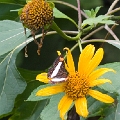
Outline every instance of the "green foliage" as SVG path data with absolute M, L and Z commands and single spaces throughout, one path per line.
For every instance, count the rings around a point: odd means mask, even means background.
M 101 15 L 95 18 L 89 18 L 83 21 L 82 25 L 83 29 L 86 25 L 94 25 L 95 27 L 98 23 L 105 24 L 109 24 L 107 25 L 114 24 L 115 24 L 115 22 L 111 20 L 108 20 L 108 18 L 112 17 L 110 16 Z
M 118 92 L 116 93 L 120 94 L 119 91 L 120 87 L 120 83 L 119 79 L 120 75 L 120 68 L 119 70 L 120 63 L 118 62 L 114 62 L 116 63 L 109 63 L 104 65 L 98 66 L 100 67 L 111 68 L 115 70 L 117 72 L 115 73 L 111 72 L 113 73 L 110 72 L 103 75 L 102 78 L 106 78 L 111 80 L 112 82 L 112 84 L 106 83 L 100 86 L 100 88 L 101 88 L 112 93 L 114 92 Z
M 7 114 L 5 113 L 11 112 L 12 108 L 13 109 L 16 96 L 19 94 L 21 94 L 24 90 L 26 86 L 26 83 L 22 77 L 17 70 L 16 66 L 15 65 L 15 60 L 18 53 L 21 49 L 21 47 L 20 47 L 17 49 L 12 50 L 7 56 L 6 54 L 6 57 L 1 61 L 0 66 L 0 84 L 1 82 L 0 95 L 1 99 L 0 100 L 0 106 L 1 104 L 0 109 L 1 107 L 0 111 L 0 115 Z
M 1 27 L 0 32 L 0 37 L 1 35 L 0 40 L 0 55 L 2 55 L 12 50 L 24 42 L 25 42 L 26 38 L 26 36 L 24 34 L 24 30 L 21 23 L 16 22 L 7 20 L 3 20 L 5 21 L 0 21 L 0 29 Z M 27 35 L 30 35 L 30 33 L 28 29 L 27 31 Z
M 51 118 L 53 120 L 61 120 L 59 116 L 59 114 L 58 107 L 57 107 L 59 102 L 63 95 L 64 94 L 58 94 L 56 95 L 51 97 L 49 104 L 45 107 L 43 111 L 41 112 L 40 117 L 42 120 L 48 120 L 48 118 Z
M 89 18 L 91 17 L 92 19 L 92 17 L 95 18 L 97 14 L 101 7 L 96 7 L 95 10 L 93 9 L 90 10 L 92 11 L 88 10 L 84 10 L 84 11 Z
M 63 13 L 58 10 L 57 8 L 53 8 L 53 16 L 56 18 L 62 18 L 70 20 L 71 22 L 77 26 L 76 22 L 72 19 Z

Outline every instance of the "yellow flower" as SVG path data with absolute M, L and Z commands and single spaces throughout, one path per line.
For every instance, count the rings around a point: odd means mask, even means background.
M 82 52 L 79 57 L 78 66 L 78 70 L 76 71 L 71 51 L 67 48 L 64 49 L 67 50 L 67 64 L 65 64 L 66 69 L 68 72 L 68 78 L 65 82 L 54 84 L 50 87 L 44 88 L 40 90 L 35 94 L 38 96 L 47 96 L 55 94 L 62 92 L 65 92 L 65 94 L 58 104 L 58 109 L 60 112 L 60 116 L 63 120 L 64 118 L 64 116 L 69 109 L 73 102 L 74 102 L 76 108 L 76 112 L 81 116 L 86 117 L 88 116 L 87 101 L 86 96 L 89 95 L 98 100 L 105 103 L 110 103 L 114 102 L 114 99 L 111 97 L 96 90 L 93 90 L 92 87 L 97 86 L 103 84 L 107 82 L 111 83 L 112 82 L 108 79 L 97 79 L 105 73 L 109 71 L 115 72 L 113 71 L 115 70 L 106 68 L 102 68 L 95 70 L 95 69 L 100 63 L 103 57 L 103 50 L 104 49 L 100 48 L 94 54 L 95 48 L 94 46 L 90 44 L 91 45 L 87 45 Z M 43 74 L 39 74 L 36 79 L 43 82 L 48 83 L 49 81 L 49 79 L 47 77 L 47 73 L 41 73 Z

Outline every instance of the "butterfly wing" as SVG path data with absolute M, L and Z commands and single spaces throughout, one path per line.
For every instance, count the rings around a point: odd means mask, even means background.
M 55 61 L 54 61 L 53 65 L 48 71 L 48 77 L 52 83 L 55 83 L 65 81 L 68 75 L 66 70 L 65 67 L 64 59 L 61 54 L 60 57 L 59 55 Z

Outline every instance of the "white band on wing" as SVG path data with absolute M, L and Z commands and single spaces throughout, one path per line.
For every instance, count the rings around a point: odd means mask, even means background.
M 54 82 L 58 82 L 65 81 L 67 79 L 65 78 L 52 78 L 51 81 Z
M 57 75 L 58 72 L 61 66 L 62 62 L 59 62 L 57 66 L 55 68 L 52 74 L 51 73 L 51 78 L 52 78 Z

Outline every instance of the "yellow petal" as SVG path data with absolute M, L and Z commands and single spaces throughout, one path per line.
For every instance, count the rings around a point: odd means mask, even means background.
M 88 115 L 87 105 L 87 101 L 85 97 L 81 98 L 78 98 L 75 102 L 76 111 L 80 116 L 87 117 Z
M 64 91 L 63 87 L 60 85 L 54 85 L 56 86 L 52 86 L 44 88 L 40 90 L 35 94 L 38 96 L 48 96 L 59 93 Z
M 64 105 L 66 101 L 67 103 L 66 99 L 67 101 L 68 97 L 66 94 L 65 96 L 63 96 L 58 105 L 58 110 L 60 110 Z
M 78 68 L 78 72 L 83 73 L 84 73 L 84 72 L 88 66 L 89 63 L 94 54 L 95 47 L 94 46 L 90 44 L 91 45 L 87 45 L 83 50 L 79 57 Z
M 88 94 L 94 98 L 102 102 L 106 103 L 110 103 L 114 102 L 114 99 L 108 95 L 106 94 L 104 94 L 98 91 L 94 90 L 89 90 Z
M 64 100 L 62 102 L 60 101 L 59 105 L 60 104 L 59 106 L 58 104 L 60 112 L 60 116 L 63 120 L 64 118 L 64 116 L 69 109 L 73 101 L 71 98 L 64 96 L 61 100 Z
M 92 87 L 103 84 L 107 82 L 112 83 L 109 79 L 97 79 L 99 80 L 94 80 L 89 83 L 89 86 Z
M 100 63 L 103 57 L 103 52 L 104 52 L 102 48 L 99 48 L 96 52 L 94 56 L 91 60 L 86 71 L 86 76 L 90 74 Z
M 70 50 L 68 49 L 70 48 L 65 48 L 63 49 L 67 50 L 67 65 L 69 69 L 68 70 L 69 74 L 71 72 L 75 72 L 75 68 L 73 58 Z
M 65 65 L 65 69 L 69 72 L 70 71 L 69 68 L 65 62 L 64 61 Z
M 100 68 L 100 69 L 93 71 L 89 76 L 88 80 L 90 83 L 93 79 L 94 80 L 98 78 L 107 72 L 111 71 L 112 72 L 116 72 L 112 69 L 106 68 Z
M 49 79 L 47 77 L 47 73 L 40 73 L 42 74 L 38 74 L 36 78 L 36 80 L 38 80 L 42 82 L 47 83 L 49 82 Z

